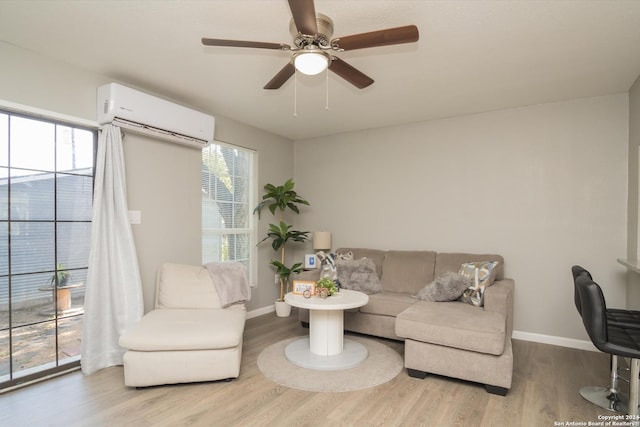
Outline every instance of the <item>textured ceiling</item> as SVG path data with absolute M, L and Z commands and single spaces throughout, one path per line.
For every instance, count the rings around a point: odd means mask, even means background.
M 289 60 L 290 53 L 269 50 L 205 47 L 199 42 L 202 37 L 249 40 L 292 44 L 288 28 L 291 14 L 286 0 L 164 1 L 5 1 L 0 1 L 0 40 L 92 71 L 187 104 L 195 108 L 234 119 L 295 140 L 349 131 L 548 102 L 626 92 L 640 73 L 640 1 L 479 1 L 375 1 L 315 0 L 316 12 L 332 17 L 335 37 L 412 24 L 418 25 L 421 40 L 413 44 L 373 48 L 341 53 L 337 55 L 375 80 L 374 85 L 359 91 L 331 72 L 328 79 L 328 107 L 326 111 L 327 79 L 324 74 L 314 77 L 299 75 L 274 92 L 261 89 Z

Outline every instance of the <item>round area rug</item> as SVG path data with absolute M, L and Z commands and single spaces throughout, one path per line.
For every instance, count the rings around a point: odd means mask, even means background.
M 281 341 L 271 345 L 262 351 L 259 356 L 257 362 L 260 371 L 273 382 L 285 386 L 302 390 L 318 392 L 341 392 L 357 390 L 376 386 L 387 382 L 396 377 L 403 370 L 403 359 L 396 351 L 385 345 L 369 339 L 349 335 L 349 339 L 360 343 L 368 349 L 368 357 L 356 367 L 344 370 L 328 371 L 322 371 L 303 368 L 290 363 L 285 356 L 285 349 L 288 344 L 300 338 L 296 337 Z

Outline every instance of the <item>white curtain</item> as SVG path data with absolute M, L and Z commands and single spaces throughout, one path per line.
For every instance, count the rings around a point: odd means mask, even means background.
M 99 136 L 95 177 L 91 244 L 87 284 L 85 296 L 81 351 L 81 365 L 84 374 L 90 374 L 105 367 L 122 364 L 122 358 L 124 351 L 118 344 L 119 337 L 126 327 L 140 319 L 143 314 L 143 302 L 141 282 L 136 252 L 128 215 L 124 158 L 121 131 L 118 127 L 111 125 L 104 125 Z

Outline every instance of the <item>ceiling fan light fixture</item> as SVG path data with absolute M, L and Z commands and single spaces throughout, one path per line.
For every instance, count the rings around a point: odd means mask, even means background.
M 307 52 L 302 52 L 297 54 L 294 59 L 294 67 L 300 72 L 307 75 L 316 75 L 326 70 L 329 64 L 329 57 L 322 52 L 314 51 L 309 51 Z

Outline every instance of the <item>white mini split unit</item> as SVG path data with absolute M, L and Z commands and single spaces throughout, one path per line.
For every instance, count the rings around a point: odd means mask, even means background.
M 98 88 L 97 105 L 97 119 L 100 125 L 110 123 L 132 131 L 142 133 L 166 140 L 201 149 L 213 142 L 215 121 L 214 117 L 127 87 L 115 83 L 111 83 Z

